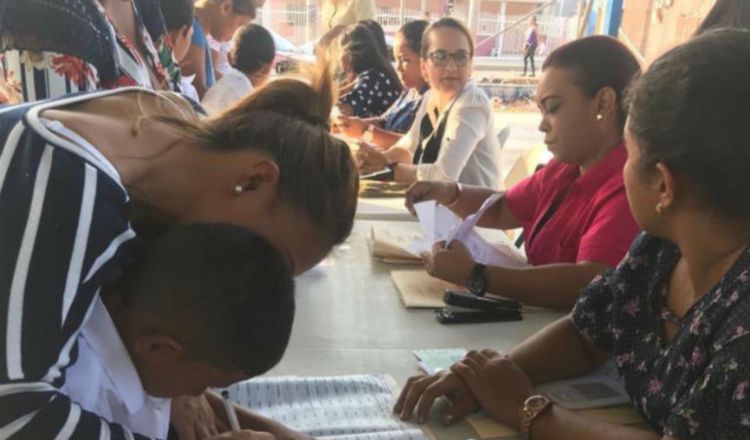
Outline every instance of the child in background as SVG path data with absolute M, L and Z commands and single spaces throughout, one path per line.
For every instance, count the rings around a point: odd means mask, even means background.
M 168 436 L 171 397 L 202 394 L 209 387 L 221 387 L 265 373 L 280 360 L 287 346 L 294 317 L 294 283 L 285 260 L 265 239 L 244 228 L 222 224 L 192 224 L 171 229 L 158 238 L 128 272 L 113 285 L 107 286 L 92 307 L 91 316 L 80 332 L 77 361 L 68 370 L 63 391 L 85 409 L 94 412 L 139 434 L 162 439 Z M 289 430 L 269 420 L 238 410 L 243 428 L 289 435 Z M 208 396 L 216 414 L 229 429 L 219 396 Z
M 248 24 L 238 30 L 232 39 L 233 47 L 229 54 L 229 61 L 232 67 L 206 94 L 202 103 L 209 115 L 218 114 L 243 98 L 255 88 L 266 82 L 271 71 L 276 52 L 273 38 L 269 31 L 260 25 Z
M 177 63 L 181 63 L 185 57 L 190 46 L 193 33 L 194 9 L 193 0 L 160 0 L 160 8 L 166 24 L 168 42 L 172 49 L 173 55 Z M 180 82 L 182 93 L 196 102 L 201 101 L 193 84 L 195 75 L 186 76 L 182 74 Z

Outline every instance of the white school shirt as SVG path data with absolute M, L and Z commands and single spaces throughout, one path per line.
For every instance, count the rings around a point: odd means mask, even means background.
M 196 75 L 183 75 L 181 79 L 181 86 L 182 94 L 187 97 L 191 99 L 197 103 L 200 103 L 200 98 L 193 84 Z
M 66 372 L 66 381 L 61 390 L 82 408 L 140 434 L 155 438 L 165 439 L 168 435 L 171 404 L 171 399 L 152 397 L 146 393 L 136 369 L 108 311 L 98 296 L 90 310 L 90 317 L 82 329 L 78 339 L 78 359 Z
M 439 153 L 434 164 L 417 164 L 417 180 L 457 181 L 463 184 L 475 185 L 493 189 L 502 189 L 500 166 L 501 150 L 494 127 L 494 117 L 490 100 L 482 90 L 469 80 L 460 94 L 446 108 L 436 121 L 431 115 L 433 127 L 437 127 L 449 111 Z M 414 154 L 420 142 L 420 131 L 422 119 L 426 114 L 433 115 L 436 105 L 432 89 L 426 94 L 417 112 L 411 128 L 392 148 L 403 148 Z
M 253 89 L 253 85 L 247 76 L 239 70 L 232 68 L 206 92 L 202 104 L 207 113 L 211 116 L 221 113 L 229 107 L 249 94 Z

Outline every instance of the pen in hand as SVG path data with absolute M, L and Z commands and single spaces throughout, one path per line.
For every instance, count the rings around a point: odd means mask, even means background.
M 229 395 L 228 391 L 224 390 L 221 394 L 223 399 L 224 406 L 230 426 L 230 427 L 233 432 L 237 432 L 241 430 L 239 423 L 233 403 L 229 399 Z

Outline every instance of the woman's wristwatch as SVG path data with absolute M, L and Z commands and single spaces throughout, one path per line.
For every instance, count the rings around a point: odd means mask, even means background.
M 520 411 L 521 413 L 520 434 L 520 438 L 524 440 L 530 440 L 530 433 L 532 422 L 546 410 L 551 406 L 553 402 L 550 399 L 543 395 L 532 395 L 525 400 L 523 407 Z

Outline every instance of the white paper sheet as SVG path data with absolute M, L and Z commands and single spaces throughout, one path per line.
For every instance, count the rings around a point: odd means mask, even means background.
M 300 431 L 317 438 L 333 440 L 423 440 L 427 438 L 417 425 L 403 422 L 390 410 L 395 402 L 393 378 L 382 375 L 352 375 L 348 376 L 302 377 L 293 376 L 260 378 L 235 384 L 227 388 L 231 400 Z
M 490 207 L 494 205 L 503 195 L 499 193 L 487 199 L 477 212 L 467 217 L 462 221 L 446 207 L 437 204 L 433 201 L 422 202 L 414 205 L 422 229 L 426 240 L 415 241 L 409 246 L 409 250 L 417 254 L 431 250 L 432 243 L 443 240 L 449 243 L 454 240 L 458 240 L 466 245 L 475 261 L 488 265 L 516 268 L 524 267 L 528 265 L 526 258 L 504 234 L 498 234 L 498 243 L 489 243 L 476 232 L 475 227 L 478 221 Z

